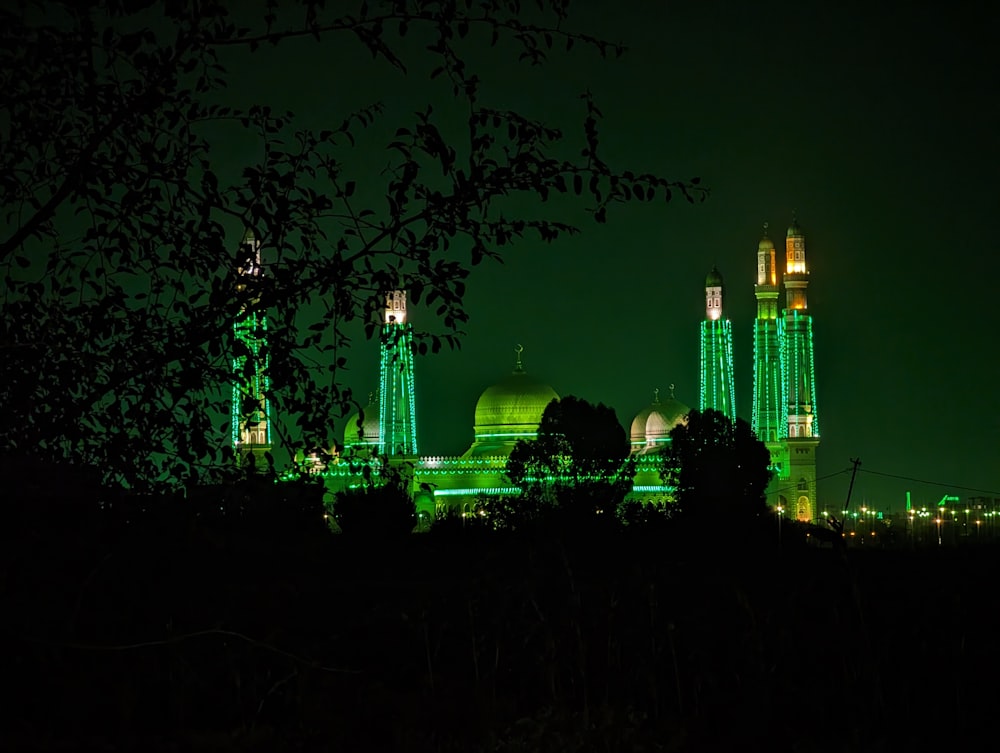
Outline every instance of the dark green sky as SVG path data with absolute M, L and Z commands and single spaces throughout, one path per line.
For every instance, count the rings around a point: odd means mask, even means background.
M 467 307 L 471 318 L 462 351 L 418 359 L 418 420 L 422 454 L 459 454 L 471 443 L 474 405 L 482 390 L 510 372 L 514 344 L 523 342 L 525 366 L 559 392 L 609 404 L 625 424 L 650 401 L 653 389 L 674 383 L 679 400 L 698 406 L 698 326 L 704 313 L 703 278 L 715 263 L 726 278 L 726 311 L 734 325 L 738 414 L 749 418 L 752 385 L 751 340 L 756 245 L 766 220 L 779 247 L 794 209 L 806 234 L 811 279 L 809 303 L 815 322 L 821 477 L 849 467 L 849 457 L 861 457 L 863 469 L 1000 492 L 1000 400 L 997 396 L 997 230 L 997 63 L 990 46 L 998 31 L 997 14 L 961 2 L 932 10 L 901 4 L 755 2 L 580 2 L 575 27 L 630 46 L 625 59 L 604 63 L 586 51 L 535 70 L 493 52 L 481 58 L 485 100 L 574 127 L 580 91 L 591 89 L 603 111 L 604 156 L 615 163 L 679 178 L 700 176 L 713 192 L 706 204 L 654 203 L 616 208 L 603 227 L 577 215 L 585 233 L 549 246 L 529 241 L 507 252 L 505 265 L 477 269 L 470 279 Z M 300 70 L 259 57 L 255 72 L 231 87 L 234 98 L 275 93 L 308 120 L 338 119 L 346 107 L 378 99 L 387 105 L 386 128 L 430 98 L 446 108 L 449 100 L 414 71 L 406 80 L 371 62 L 352 40 L 300 50 Z M 934 502 L 946 493 L 974 492 L 865 474 L 859 475 L 854 499 L 897 508 L 909 488 L 917 502 Z M 351 381 L 362 394 L 377 387 L 377 345 L 359 342 Z M 835 507 L 847 492 L 847 475 L 820 482 L 820 504 Z M 377 172 L 387 160 L 375 152 L 370 170 Z

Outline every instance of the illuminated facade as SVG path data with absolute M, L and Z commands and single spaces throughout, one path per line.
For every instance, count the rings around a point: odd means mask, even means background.
M 700 410 L 713 409 L 722 413 L 732 420 L 736 418 L 734 399 L 733 343 L 731 322 L 723 316 L 724 283 L 721 275 L 714 266 L 706 279 L 706 318 L 701 324 L 700 351 Z
M 380 342 L 380 378 L 378 392 L 370 394 L 367 406 L 347 420 L 342 444 L 330 452 L 331 462 L 304 459 L 308 470 L 322 476 L 330 492 L 363 484 L 365 465 L 377 474 L 384 461 L 401 470 L 410 481 L 420 520 L 425 527 L 444 508 L 471 515 L 482 496 L 518 494 L 506 477 L 506 462 L 517 441 L 535 439 L 544 409 L 559 394 L 524 370 L 521 346 L 515 350 L 514 369 L 482 393 L 475 406 L 472 443 L 467 451 L 454 458 L 418 455 L 415 397 L 413 330 L 408 318 L 405 290 L 387 293 Z M 768 501 L 786 514 L 806 521 L 816 514 L 816 451 L 819 441 L 815 404 L 812 323 L 807 304 L 808 271 L 804 235 L 794 221 L 787 234 L 784 279 L 780 281 L 774 244 L 765 233 L 758 245 L 754 345 L 752 428 L 769 449 L 776 475 L 768 491 Z M 250 377 L 247 389 L 233 389 L 233 444 L 239 451 L 270 449 L 270 418 L 266 393 L 266 320 L 251 294 L 235 329 L 243 348 L 233 364 L 235 373 Z M 706 316 L 701 325 L 700 409 L 713 408 L 735 419 L 732 325 L 723 315 L 723 278 L 714 268 L 706 279 Z M 630 426 L 630 444 L 636 468 L 630 499 L 660 503 L 669 501 L 671 490 L 661 481 L 659 452 L 669 441 L 670 430 L 686 420 L 689 408 L 675 398 L 672 383 L 668 399 L 662 401 L 656 389 L 652 403 L 636 415 Z M 260 247 L 249 235 L 242 248 L 247 260 L 240 265 L 241 291 L 260 276 Z M 785 308 L 778 308 L 783 283 Z
M 804 234 L 794 219 L 786 234 L 785 265 L 782 283 L 785 295 L 784 309 L 779 312 L 779 283 L 775 245 L 765 232 L 758 245 L 756 296 L 757 314 L 754 326 L 754 373 L 752 426 L 756 434 L 768 446 L 776 476 L 769 490 L 769 501 L 784 514 L 802 520 L 811 520 L 816 512 L 816 450 L 820 441 L 815 406 L 815 375 L 811 316 L 808 312 L 807 290 L 809 279 Z
M 267 327 L 266 314 L 260 308 L 255 289 L 260 280 L 262 272 L 259 241 L 248 230 L 241 244 L 237 261 L 237 293 L 241 300 L 241 311 L 234 324 L 234 355 L 232 367 L 234 376 L 231 404 L 231 444 L 238 459 L 251 454 L 257 462 L 271 449 L 271 420 L 268 396 L 269 384 L 266 347 Z
M 422 524 L 429 524 L 435 515 L 445 509 L 471 515 L 482 497 L 516 494 L 519 490 L 511 486 L 506 476 L 506 462 L 517 441 L 535 439 L 545 406 L 560 396 L 550 386 L 529 374 L 522 360 L 523 348 L 517 346 L 513 370 L 481 393 L 474 410 L 473 442 L 461 456 L 389 457 L 389 461 L 404 469 L 411 482 L 411 487 Z M 633 452 L 637 457 L 632 496 L 645 501 L 667 502 L 670 490 L 660 482 L 659 459 L 653 452 L 661 447 L 672 427 L 685 419 L 688 408 L 675 399 L 672 393 L 662 404 L 657 394 L 653 404 L 636 417 L 632 427 Z M 372 460 L 374 448 L 381 447 L 380 421 L 374 418 L 384 414 L 373 395 L 367 406 L 347 420 L 342 454 L 321 472 L 330 492 L 361 484 L 361 466 Z

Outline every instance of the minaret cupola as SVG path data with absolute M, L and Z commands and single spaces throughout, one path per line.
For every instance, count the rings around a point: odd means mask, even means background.
M 786 294 L 786 309 L 805 311 L 808 307 L 806 289 L 807 289 L 809 273 L 807 268 L 805 237 L 794 216 L 786 234 L 786 267 L 784 279 Z
M 762 286 L 777 287 L 777 281 L 776 254 L 774 243 L 767 235 L 768 223 L 764 222 L 764 234 L 758 244 L 757 259 L 757 285 Z
M 707 276 L 705 284 L 706 294 L 706 320 L 715 321 L 722 319 L 723 279 L 717 268 L 714 265 L 711 271 Z

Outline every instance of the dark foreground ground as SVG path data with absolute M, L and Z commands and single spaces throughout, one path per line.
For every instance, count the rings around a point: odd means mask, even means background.
M 311 750 L 503 752 L 766 750 L 775 751 L 872 751 L 995 748 L 1000 656 L 995 548 L 978 547 L 917 551 L 847 551 L 798 547 L 793 540 L 724 544 L 675 533 L 514 537 L 455 530 L 379 542 L 358 542 L 320 530 L 189 522 L 31 526 L 4 541 L 0 577 L 3 648 L 0 665 L 7 700 L 0 707 L 0 746 L 5 750 L 177 750 L 264 751 Z

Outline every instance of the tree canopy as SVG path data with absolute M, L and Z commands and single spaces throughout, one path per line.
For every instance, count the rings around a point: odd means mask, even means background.
M 662 477 L 666 483 L 674 487 L 675 504 L 674 513 L 675 518 L 717 523 L 722 526 L 755 518 L 766 511 L 766 489 L 771 477 L 769 450 L 756 436 L 748 423 L 741 419 L 731 420 L 719 411 L 708 409 L 704 411 L 691 410 L 686 423 L 674 427 L 670 433 L 671 441 L 663 453 Z
M 357 405 L 343 381 L 352 337 L 373 335 L 385 291 L 404 287 L 414 299 L 436 307 L 437 321 L 417 339 L 421 352 L 455 344 L 466 318 L 463 299 L 468 271 L 528 235 L 547 241 L 577 230 L 554 209 L 517 214 L 509 197 L 524 197 L 529 207 L 559 193 L 575 198 L 600 223 L 618 201 L 704 197 L 697 180 L 675 180 L 606 164 L 599 150 L 600 111 L 589 95 L 582 95 L 579 131 L 492 106 L 471 61 L 475 50 L 494 45 L 524 62 L 526 76 L 549 56 L 585 46 L 615 56 L 621 48 L 570 29 L 565 0 L 539 0 L 528 15 L 520 1 L 388 0 L 267 2 L 258 14 L 211 0 L 93 0 L 84 4 L 65 0 L 0 9 L 0 203 L 0 262 L 5 269 L 0 308 L 0 398 L 5 406 L 0 453 L 100 467 L 108 481 L 133 487 L 198 481 L 227 466 L 225 424 L 235 359 L 247 356 L 232 332 L 233 320 L 251 299 L 269 316 L 268 348 L 253 357 L 268 365 L 268 398 L 280 416 L 275 440 L 290 450 L 329 443 L 332 423 Z M 249 72 L 264 49 L 273 57 L 313 43 L 352 45 L 397 74 L 368 106 L 342 112 L 321 129 L 262 101 L 234 105 L 226 91 L 236 67 Z M 235 250 L 248 229 L 261 244 L 265 272 L 253 290 L 237 289 Z M 383 99 L 404 88 L 427 92 L 428 105 L 405 122 L 385 124 Z M 370 159 L 352 152 L 371 129 L 393 133 L 374 170 Z M 443 97 L 462 114 L 457 128 L 430 104 Z M 232 143 L 252 144 L 233 163 Z M 307 80 L 307 73 L 288 70 L 288 80 Z
M 508 501 L 512 514 L 522 518 L 557 511 L 564 523 L 573 518 L 586 521 L 601 513 L 613 518 L 629 490 L 634 470 L 629 458 L 628 438 L 613 409 L 572 396 L 551 401 L 545 408 L 535 440 L 518 440 L 508 460 L 506 472 L 512 483 L 521 489 L 521 495 Z
M 334 496 L 330 509 L 337 526 L 346 535 L 368 539 L 394 539 L 411 532 L 417 524 L 417 519 L 415 503 L 402 478 L 390 474 L 388 479 L 376 480 L 370 479 L 362 486 L 340 490 Z

